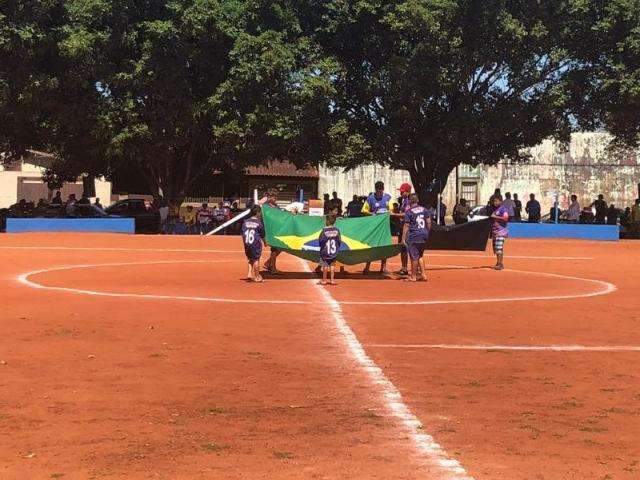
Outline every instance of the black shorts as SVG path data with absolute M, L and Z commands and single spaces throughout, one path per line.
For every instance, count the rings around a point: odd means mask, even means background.
M 411 260 L 418 260 L 423 257 L 426 246 L 426 242 L 422 242 L 418 243 L 409 243 L 407 246 L 407 251 L 409 256 Z
M 260 259 L 262 254 L 262 244 L 259 244 L 251 246 L 249 245 L 245 245 L 245 254 L 249 262 L 252 263 Z

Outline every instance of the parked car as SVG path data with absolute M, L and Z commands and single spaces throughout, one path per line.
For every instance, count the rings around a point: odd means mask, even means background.
M 470 212 L 467 218 L 468 222 L 478 221 L 489 218 L 488 209 L 487 205 L 481 205 L 473 208 Z
M 106 215 L 114 215 L 120 217 L 131 218 L 135 218 L 135 229 L 136 233 L 148 233 L 155 234 L 160 232 L 160 216 L 158 212 L 153 209 L 147 208 L 143 199 L 127 199 L 119 201 L 105 209 Z

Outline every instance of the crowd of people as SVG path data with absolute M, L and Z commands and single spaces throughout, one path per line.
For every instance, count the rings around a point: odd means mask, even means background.
M 88 197 L 83 195 L 78 199 L 76 194 L 70 193 L 65 201 L 60 191 L 56 191 L 53 197 L 48 202 L 45 198 L 40 198 L 37 203 L 23 199 L 12 205 L 7 209 L 9 216 L 16 217 L 32 217 L 59 216 L 74 217 L 78 215 L 79 207 L 83 205 L 93 205 L 102 210 L 104 208 L 99 198 L 95 198 L 93 204 Z
M 512 195 L 508 191 L 502 196 L 501 189 L 497 188 L 487 204 L 485 213 L 488 217 L 491 213 L 494 198 L 500 199 L 509 216 L 509 222 L 520 222 L 539 223 L 543 221 L 550 223 L 571 223 L 620 225 L 624 227 L 640 222 L 640 198 L 635 200 L 634 205 L 627 207 L 623 210 L 618 208 L 612 203 L 608 205 L 603 194 L 599 194 L 597 198 L 587 205 L 581 206 L 576 195 L 572 194 L 567 208 L 563 210 L 557 202 L 551 207 L 547 216 L 543 218 L 541 205 L 533 193 L 529 195 L 529 199 L 524 207 L 517 194 Z M 461 199 L 454 209 L 453 218 L 456 223 L 464 223 L 470 213 L 470 209 L 466 204 L 465 200 Z M 526 221 L 523 215 L 523 210 L 526 215 Z
M 624 230 L 640 223 L 640 198 L 635 200 L 634 204 L 623 209 L 619 208 L 613 203 L 608 204 L 602 193 L 589 204 L 581 205 L 576 195 L 571 195 L 569 205 L 564 210 L 557 204 L 552 206 L 547 215 L 543 215 L 541 204 L 532 192 L 524 205 L 517 195 L 507 191 L 504 195 L 498 187 L 485 206 L 474 209 L 467 199 L 461 197 L 454 207 L 451 216 L 454 224 L 464 224 L 475 215 L 490 217 L 493 210 L 493 199 L 499 198 L 508 215 L 510 222 L 549 223 L 568 223 L 620 225 Z M 206 234 L 243 212 L 238 201 L 225 201 L 212 205 L 204 203 L 197 207 L 190 205 L 183 207 L 174 202 L 158 198 L 146 203 L 149 209 L 159 213 L 160 232 L 166 234 Z M 99 197 L 92 202 L 86 195 L 78 199 L 72 192 L 65 201 L 57 190 L 49 202 L 42 198 L 36 203 L 23 199 L 8 208 L 8 216 L 19 217 L 63 216 L 70 217 L 78 216 L 79 205 L 92 205 L 104 211 Z M 325 215 L 333 214 L 338 217 L 358 217 L 370 214 L 371 206 L 369 200 L 375 191 L 367 196 L 356 195 L 345 205 L 336 191 L 323 195 Z M 399 235 L 403 227 L 401 216 L 404 200 L 400 189 L 400 195 L 395 199 L 389 193 L 384 193 L 391 218 L 392 234 Z M 434 222 L 441 225 L 446 224 L 447 206 L 441 201 L 438 209 L 436 205 L 430 205 Z M 235 222 L 220 233 L 226 234 L 241 234 L 241 225 Z M 401 188 L 410 188 L 409 184 L 404 184 Z

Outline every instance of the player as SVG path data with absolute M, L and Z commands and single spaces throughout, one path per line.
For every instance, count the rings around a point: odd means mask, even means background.
M 504 244 L 509 233 L 508 228 L 509 215 L 507 210 L 502 203 L 502 199 L 498 197 L 493 197 L 492 205 L 494 210 L 490 217 L 492 220 L 491 235 L 493 243 L 493 251 L 497 258 L 497 262 L 494 268 L 496 270 L 503 270 L 504 268 L 503 260 L 504 254 Z
M 276 266 L 276 261 L 281 252 L 281 250 L 272 246 L 270 256 L 268 260 L 266 261 L 264 266 L 267 272 L 276 275 L 281 273 Z M 278 193 L 276 189 L 270 189 L 267 194 L 267 197 L 261 202 L 264 208 L 274 208 L 279 209 L 279 206 L 277 204 L 277 197 Z
M 403 229 L 403 237 L 408 255 L 411 261 L 411 272 L 409 277 L 404 281 L 417 282 L 418 267 L 420 269 L 420 279 L 426 282 L 426 266 L 423 257 L 425 248 L 432 222 L 432 211 L 419 205 L 417 194 L 411 194 L 409 198 L 410 206 L 405 215 Z
M 250 217 L 243 222 L 242 229 L 242 236 L 245 250 L 245 254 L 248 260 L 248 267 L 247 280 L 259 283 L 263 282 L 263 278 L 260 274 L 260 260 L 262 253 L 265 234 L 263 225 L 261 219 L 261 207 L 255 204 L 251 209 Z
M 362 210 L 362 215 L 378 215 L 390 213 L 391 210 L 390 206 L 392 200 L 391 195 L 385 193 L 385 187 L 383 181 L 377 181 L 374 186 L 375 188 L 375 192 L 369 195 L 364 204 Z M 389 273 L 386 267 L 386 259 L 381 260 L 381 268 L 380 272 L 384 275 Z M 371 262 L 367 262 L 363 273 L 365 274 L 369 273 Z
M 320 253 L 322 272 L 323 276 L 320 284 L 327 285 L 327 274 L 330 274 L 329 285 L 336 285 L 334 279 L 336 258 L 341 246 L 341 234 L 337 227 L 335 227 L 336 215 L 332 214 L 326 216 L 326 225 L 321 232 L 319 238 Z
M 399 189 L 400 194 L 399 203 L 399 208 L 398 213 L 392 213 L 392 217 L 396 217 L 403 224 L 406 212 L 411 208 L 409 199 L 412 189 L 411 185 L 407 183 L 403 183 Z M 398 243 L 402 245 L 401 258 L 401 269 L 395 273 L 403 276 L 408 275 L 408 254 L 404 245 L 403 234 L 404 228 L 401 227 L 398 237 Z

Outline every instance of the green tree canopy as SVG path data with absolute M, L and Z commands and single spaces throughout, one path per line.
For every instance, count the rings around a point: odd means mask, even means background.
M 637 0 L 602 2 L 578 0 L 539 1 L 473 0 L 360 0 L 352 2 L 328 0 L 316 5 L 322 12 L 309 17 L 318 40 L 327 54 L 336 58 L 342 68 L 335 78 L 334 114 L 341 122 L 354 154 L 335 158 L 335 163 L 349 168 L 367 160 L 409 171 L 414 185 L 420 191 L 436 180 L 442 187 L 456 164 L 494 164 L 504 159 L 525 160 L 526 149 L 549 137 L 567 141 L 572 130 L 608 126 L 628 141 L 637 138 L 638 112 L 625 107 L 632 97 L 638 103 L 638 31 L 640 6 Z
M 231 163 L 236 168 L 275 157 L 287 157 L 302 163 L 318 160 L 317 151 L 304 147 L 322 111 L 326 112 L 331 91 L 329 66 L 301 31 L 298 21 L 284 3 L 263 1 L 209 0 L 143 2 L 139 1 L 73 0 L 69 1 L 31 2 L 28 7 L 3 8 L 4 22 L 11 20 L 19 43 L 25 44 L 21 36 L 34 30 L 32 23 L 41 16 L 47 20 L 37 24 L 37 38 L 23 47 L 30 57 L 46 48 L 46 58 L 40 63 L 26 61 L 21 73 L 2 77 L 12 90 L 2 101 L 3 115 L 18 111 L 28 119 L 2 134 L 4 151 L 19 152 L 25 145 L 40 146 L 56 154 L 59 160 L 54 169 L 69 178 L 78 173 L 109 174 L 123 161 L 137 164 L 153 191 L 161 191 L 167 197 L 183 197 L 201 174 Z M 47 79 L 34 88 L 38 95 L 23 105 L 15 104 L 34 84 L 23 80 L 38 74 Z M 3 53 L 14 51 L 10 44 Z

